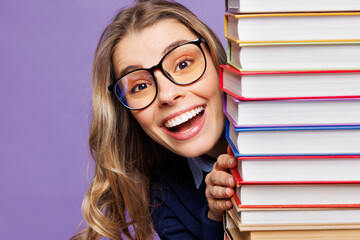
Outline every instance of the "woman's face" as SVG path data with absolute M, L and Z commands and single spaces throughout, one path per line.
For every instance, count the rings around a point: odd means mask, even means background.
M 184 157 L 195 157 L 209 152 L 215 145 L 218 141 L 223 131 L 224 123 L 224 116 L 222 110 L 222 94 L 218 86 L 218 75 L 210 54 L 203 42 L 201 45 L 206 57 L 207 67 L 203 76 L 196 82 L 192 84 L 184 86 L 180 86 L 173 83 L 164 76 L 160 70 L 155 70 L 154 75 L 158 85 L 158 93 L 156 98 L 152 104 L 143 110 L 133 111 L 131 112 L 143 129 L 152 139 L 173 152 Z M 198 38 L 195 34 L 190 31 L 186 26 L 175 20 L 163 20 L 156 24 L 139 32 L 133 32 L 127 35 L 116 45 L 113 60 L 117 77 L 126 69 L 136 66 L 135 68 L 149 68 L 157 64 L 164 55 L 173 47 L 174 43 L 181 42 L 187 42 Z M 169 127 L 175 125 L 175 127 Z

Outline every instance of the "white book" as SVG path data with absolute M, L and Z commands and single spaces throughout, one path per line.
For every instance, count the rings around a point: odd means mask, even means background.
M 334 128 L 332 127 L 303 127 L 253 128 L 235 129 L 232 124 L 227 124 L 227 138 L 233 149 L 236 156 L 270 156 L 293 155 L 359 155 L 360 151 L 360 126 L 343 126 Z
M 289 157 L 277 158 L 261 158 L 239 159 L 237 169 L 243 182 L 272 182 L 277 181 L 281 182 L 298 181 L 360 181 L 360 156 L 356 157 L 349 157 L 343 156 L 338 158 L 336 157 L 309 158 L 299 157 L 294 158 Z
M 220 87 L 226 92 L 241 100 L 263 100 L 286 99 L 328 98 L 353 97 L 360 97 L 360 70 L 332 71 L 301 71 L 253 72 L 246 72 L 240 71 L 230 65 L 221 65 L 220 72 Z
M 226 37 L 246 43 L 267 42 L 306 41 L 322 41 L 349 40 L 360 39 L 360 16 L 360 12 L 338 12 L 336 13 L 304 13 L 274 14 L 226 14 L 225 28 L 226 30 Z
M 248 184 L 244 183 L 236 187 L 236 193 L 241 203 L 241 205 L 249 207 L 266 206 L 294 206 L 303 205 L 308 206 L 321 205 L 325 206 L 334 205 L 360 205 L 360 184 L 354 184 L 348 183 L 340 184 L 326 184 L 324 183 L 318 184 Z
M 354 125 L 360 125 L 360 98 L 332 99 L 292 100 L 257 101 L 242 101 L 237 99 L 226 93 L 225 112 L 232 122 L 236 127 L 259 127 L 294 126 L 301 126 Z
M 300 12 L 323 11 L 353 11 L 360 10 L 360 1 L 356 0 L 290 0 L 230 0 L 226 0 L 227 6 L 227 11 L 241 12 L 245 13 L 262 12 Z
M 239 220 L 241 224 L 260 224 L 265 224 L 263 225 L 272 224 L 287 224 L 288 228 L 292 228 L 290 224 L 338 224 L 338 225 L 345 224 L 352 224 L 360 222 L 360 208 L 335 208 L 333 209 L 300 209 L 288 210 L 274 209 L 270 210 L 266 209 L 264 210 L 260 209 L 248 211 L 242 210 L 240 213 L 235 210 L 233 212 Z M 332 229 L 332 226 L 328 226 L 328 228 Z M 326 228 L 326 226 L 322 228 Z
M 317 70 L 345 70 L 360 69 L 360 42 L 355 43 L 333 44 L 293 44 L 271 45 L 247 45 L 241 46 L 233 41 L 228 41 L 228 63 L 243 71 L 264 71 Z

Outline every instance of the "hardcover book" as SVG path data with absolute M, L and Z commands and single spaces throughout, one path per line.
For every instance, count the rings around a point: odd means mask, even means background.
M 237 183 L 236 190 L 236 194 L 233 196 L 236 204 L 234 204 L 240 208 L 321 208 L 340 207 L 349 208 L 360 207 L 360 180 L 344 181 L 268 181 L 245 181 L 241 179 L 235 169 L 231 171 Z
M 221 65 L 219 73 L 220 88 L 225 92 L 240 100 L 271 100 L 294 99 L 353 98 L 360 98 L 360 70 L 346 70 L 306 71 L 273 71 L 269 72 L 263 71 L 254 72 L 244 71 L 240 71 L 230 65 Z
M 360 125 L 360 98 L 332 99 L 318 99 L 296 100 L 284 100 L 262 101 L 243 101 L 235 98 L 228 94 L 224 98 L 224 112 L 236 128 L 255 127 L 300 126 L 331 126 L 354 125 Z
M 351 228 L 360 228 L 360 208 L 320 208 L 316 209 L 312 208 L 308 209 L 304 208 L 300 209 L 292 208 L 294 209 L 263 209 L 259 208 L 257 209 L 253 209 L 237 211 L 233 208 L 232 215 L 233 219 L 238 219 L 239 223 L 237 224 L 241 231 L 254 229 L 261 230 L 266 230 L 295 229 L 301 230 L 310 229 L 345 229 L 347 224 Z
M 320 70 L 360 70 L 360 41 L 334 42 L 306 42 L 299 43 L 263 44 L 241 44 L 228 40 L 227 55 L 227 60 L 229 64 L 242 71 L 297 71 Z
M 235 240 L 241 240 L 243 237 L 243 233 L 241 233 L 234 221 L 227 212 L 226 210 L 223 215 L 223 225 L 225 233 L 227 238 L 224 239 Z
M 236 128 L 227 121 L 226 126 L 226 137 L 236 157 L 245 156 L 281 156 L 298 155 L 302 156 L 347 155 L 360 155 L 360 126 L 315 127 L 288 127 L 244 128 Z
M 275 223 L 269 224 L 247 224 L 241 222 L 241 214 L 246 211 L 238 211 L 233 207 L 226 211 L 233 220 L 241 232 L 248 231 L 285 231 L 294 230 L 298 231 L 311 230 L 341 230 L 356 229 L 360 229 L 360 224 L 355 222 L 356 223 L 339 223 L 341 222 L 335 223 L 289 223 L 273 224 Z M 305 211 L 310 210 L 315 210 L 317 209 L 285 209 L 291 211 L 298 211 L 300 210 Z M 269 215 L 274 210 L 260 209 L 253 209 L 251 210 L 265 211 L 269 211 Z M 331 209 L 320 208 L 316 210 L 329 210 Z M 355 208 L 356 211 L 359 208 Z
M 312 240 L 310 239 L 319 240 L 332 240 L 336 239 L 347 240 L 355 240 L 360 238 L 360 225 L 358 224 L 325 223 L 321 224 L 291 224 L 287 223 L 283 224 L 242 224 L 238 216 L 242 213 L 236 213 L 234 209 L 230 209 L 226 211 L 227 219 L 232 219 L 234 224 L 237 226 L 240 236 L 233 239 L 242 240 L 286 240 L 303 239 Z
M 328 1 L 320 0 L 293 0 L 289 1 L 279 0 L 226 0 L 226 11 L 246 13 L 273 12 L 315 12 L 328 11 L 326 12 L 335 11 L 360 11 L 360 1 L 354 0 L 326 0 Z
M 318 41 L 323 41 L 360 40 L 360 32 L 354 29 L 360 29 L 360 12 L 327 12 L 325 13 L 293 13 L 271 14 L 233 14 L 229 13 L 225 14 L 225 36 L 243 43 L 287 42 Z
M 254 183 L 279 182 L 319 182 L 323 181 L 327 182 L 346 181 L 360 181 L 360 155 L 355 156 L 307 156 L 300 156 L 268 157 L 239 157 L 237 168 L 231 170 L 237 181 L 238 179 L 237 185 L 241 185 L 242 182 Z

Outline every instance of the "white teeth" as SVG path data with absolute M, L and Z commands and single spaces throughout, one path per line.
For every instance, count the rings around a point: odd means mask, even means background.
M 169 128 L 174 127 L 183 123 L 194 117 L 198 114 L 203 111 L 204 107 L 202 106 L 196 108 L 186 112 L 174 118 L 169 120 L 164 123 L 165 127 Z

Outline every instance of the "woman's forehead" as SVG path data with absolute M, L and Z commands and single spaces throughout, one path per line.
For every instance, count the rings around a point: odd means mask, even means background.
M 129 33 L 116 45 L 113 57 L 113 61 L 116 72 L 116 75 L 120 75 L 123 70 L 129 66 L 133 66 L 150 67 L 158 63 L 164 54 L 179 44 L 196 39 L 198 37 L 183 24 L 174 19 L 166 19 L 168 20 L 163 20 L 143 30 Z

